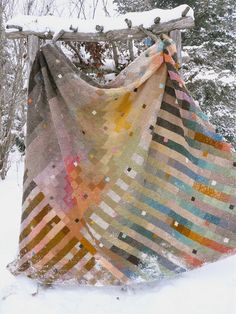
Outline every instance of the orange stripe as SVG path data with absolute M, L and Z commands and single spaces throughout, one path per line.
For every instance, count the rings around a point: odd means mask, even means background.
M 34 217 L 30 223 L 25 228 L 21 233 L 20 236 L 20 242 L 30 234 L 33 228 L 34 228 L 40 223 L 43 218 L 44 217 L 49 213 L 52 208 L 48 203 L 38 214 L 38 215 Z
M 175 61 L 173 59 L 170 55 L 164 53 L 164 61 L 167 63 L 171 63 L 169 64 L 175 65 Z
M 233 251 L 233 248 L 229 247 L 227 247 L 214 241 L 204 237 L 194 232 L 187 228 L 183 225 L 179 224 L 178 226 L 173 226 L 177 231 L 194 241 L 200 243 L 200 244 L 210 248 L 221 253 L 229 253 Z
M 84 238 L 83 238 L 81 239 L 80 240 L 81 244 L 83 244 L 83 245 L 88 251 L 89 252 L 93 255 L 97 252 L 95 248 L 94 249 L 94 245 L 93 247 L 90 242 Z
M 94 267 L 95 263 L 95 259 L 93 256 L 84 266 L 84 268 L 88 271 L 89 271 Z
M 197 182 L 196 181 L 193 185 L 193 188 L 198 191 L 204 194 L 219 200 L 225 202 L 229 202 L 230 196 L 222 192 L 217 191 L 210 187 L 204 185 Z
M 199 267 L 203 265 L 204 263 L 204 261 L 202 261 L 192 256 L 185 253 L 186 252 L 180 252 L 182 253 L 181 258 L 185 258 L 183 259 L 189 264 L 195 267 Z
M 59 277 L 63 275 L 69 271 L 72 268 L 87 254 L 87 250 L 84 248 L 83 248 L 77 252 L 73 257 L 73 258 L 66 263 L 61 269 L 59 269 L 58 273 L 54 275 L 53 280 L 55 280 Z
M 196 132 L 194 138 L 194 140 L 210 145 L 216 148 L 224 151 L 228 151 L 228 153 L 231 149 L 231 145 L 230 144 L 216 141 L 209 137 L 208 137 L 201 133 Z

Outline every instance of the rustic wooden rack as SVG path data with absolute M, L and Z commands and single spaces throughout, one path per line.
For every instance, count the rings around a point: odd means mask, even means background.
M 194 27 L 194 19 L 190 16 L 186 16 L 191 8 L 187 5 L 182 12 L 181 18 L 162 23 L 161 18 L 156 16 L 151 27 L 144 28 L 143 25 L 137 26 L 132 26 L 132 21 L 126 18 L 125 21 L 128 28 L 104 31 L 103 25 L 96 25 L 95 32 L 80 32 L 77 28 L 72 25 L 70 27 L 70 31 L 61 30 L 60 32 L 56 33 L 51 32 L 50 30 L 46 32 L 37 32 L 28 30 L 24 30 L 22 26 L 6 24 L 7 31 L 5 36 L 9 39 L 17 39 L 27 37 L 29 68 L 30 69 L 34 60 L 36 53 L 40 46 L 40 40 L 51 40 L 54 42 L 58 41 L 73 42 L 79 41 L 82 42 L 101 42 L 103 41 L 112 43 L 113 55 L 116 66 L 118 63 L 117 42 L 121 41 L 122 42 L 126 41 L 130 55 L 130 59 L 133 60 L 134 56 L 133 49 L 132 40 L 141 40 L 146 37 L 150 37 L 155 41 L 158 35 L 163 33 L 167 34 L 176 42 L 178 62 L 181 66 L 182 61 L 181 54 L 182 47 L 181 38 L 181 29 L 188 29 Z

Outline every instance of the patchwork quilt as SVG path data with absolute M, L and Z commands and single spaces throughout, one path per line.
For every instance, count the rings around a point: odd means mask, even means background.
M 131 63 L 112 81 L 104 86 L 88 82 L 58 46 L 50 43 L 42 46 L 38 52 L 31 71 L 28 92 L 26 148 L 23 184 L 21 229 L 19 239 L 19 255 L 7 266 L 14 275 L 23 274 L 44 284 L 61 283 L 76 283 L 80 285 L 123 285 L 156 280 L 184 272 L 218 260 L 236 252 L 236 157 L 229 143 L 218 133 L 189 93 L 179 73 L 174 42 L 167 35 L 146 50 Z

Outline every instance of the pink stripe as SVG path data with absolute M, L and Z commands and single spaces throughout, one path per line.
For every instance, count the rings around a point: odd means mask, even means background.
M 184 92 L 177 90 L 175 90 L 175 91 L 177 98 L 182 99 L 180 100 L 185 100 L 191 104 L 195 106 L 194 107 L 196 106 L 192 98 L 189 96 Z
M 183 82 L 180 76 L 174 72 L 170 71 L 168 71 L 170 78 L 179 82 L 183 84 Z

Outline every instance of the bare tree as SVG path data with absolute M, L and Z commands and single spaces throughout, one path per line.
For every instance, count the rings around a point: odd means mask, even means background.
M 7 42 L 4 33 L 3 24 L 6 18 L 8 11 L 13 3 L 10 3 L 5 0 L 0 0 L 0 79 L 0 175 L 1 179 L 5 179 L 8 170 L 10 165 L 9 162 L 9 155 L 13 147 L 16 143 L 17 133 L 23 127 L 25 120 L 25 116 L 23 106 L 24 106 L 25 94 L 23 74 L 24 72 L 24 42 L 23 40 Z M 19 143 L 19 136 L 18 141 Z
M 105 15 L 109 16 L 108 8 L 108 0 L 69 0 L 67 6 L 60 9 L 57 6 L 57 0 L 0 0 L 0 178 L 5 179 L 8 170 L 10 166 L 10 154 L 17 146 L 20 151 L 24 152 L 24 126 L 26 121 L 27 73 L 27 42 L 25 39 L 10 41 L 5 38 L 4 29 L 4 23 L 17 13 L 22 13 L 28 15 L 47 15 L 56 12 L 60 15 L 75 16 L 83 19 L 94 18 L 100 4 L 102 5 Z M 91 55 L 96 65 L 100 58 L 100 50 L 92 45 L 89 49 L 92 51 Z
M 45 0 L 41 1 L 37 0 L 27 0 L 23 1 L 13 0 L 0 0 L 0 178 L 5 180 L 10 164 L 10 154 L 17 146 L 20 151 L 24 151 L 24 127 L 26 120 L 26 102 L 27 90 L 26 86 L 27 78 L 27 48 L 27 44 L 25 39 L 6 41 L 4 30 L 4 22 L 14 15 L 15 11 L 21 9 L 23 14 L 30 14 L 45 15 L 51 13 L 54 7 L 54 0 Z

